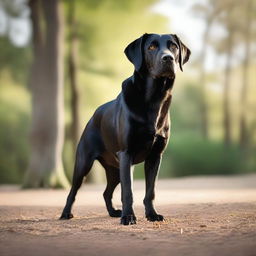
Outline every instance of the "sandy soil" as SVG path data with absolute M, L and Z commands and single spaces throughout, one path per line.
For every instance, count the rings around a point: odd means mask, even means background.
M 45 255 L 49 256 L 54 255 L 124 255 L 186 255 L 207 256 L 214 255 L 251 256 L 256 255 L 256 175 L 249 176 L 198 178 L 185 178 L 159 181 L 158 184 L 156 205 L 159 212 L 165 216 L 165 222 L 149 223 L 144 217 L 144 211 L 141 203 L 144 192 L 144 183 L 140 181 L 134 183 L 135 209 L 138 225 L 126 226 L 119 225 L 119 218 L 111 218 L 107 215 L 102 197 L 104 185 L 85 185 L 79 192 L 73 211 L 75 218 L 68 221 L 62 221 L 58 220 L 67 195 L 67 191 L 61 190 L 33 190 L 21 191 L 18 187 L 0 186 L 0 255 Z M 120 189 L 115 196 L 115 200 L 120 208 Z

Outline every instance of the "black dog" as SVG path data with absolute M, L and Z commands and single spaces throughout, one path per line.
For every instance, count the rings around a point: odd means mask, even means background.
M 121 217 L 121 224 L 127 225 L 136 223 L 136 218 L 133 209 L 133 198 L 132 187 L 133 165 L 145 161 L 146 194 L 144 200 L 146 218 L 150 221 L 163 221 L 163 216 L 158 214 L 154 208 L 153 203 L 155 195 L 155 182 L 158 172 L 163 152 L 168 142 L 169 134 L 169 108 L 172 96 L 172 88 L 174 83 L 177 66 L 182 70 L 182 65 L 188 61 L 191 52 L 180 40 L 176 35 L 145 34 L 131 43 L 125 49 L 126 56 L 135 66 L 134 74 L 123 82 L 121 92 L 116 99 L 101 106 L 97 109 L 85 128 L 77 148 L 72 187 L 67 199 L 66 205 L 60 219 L 67 219 L 72 218 L 71 208 L 78 190 L 82 183 L 83 179 L 89 172 L 95 159 L 99 161 L 106 170 L 107 186 L 103 194 L 108 212 L 111 217 Z M 114 208 L 112 204 L 112 193 L 120 181 L 121 183 L 122 211 Z

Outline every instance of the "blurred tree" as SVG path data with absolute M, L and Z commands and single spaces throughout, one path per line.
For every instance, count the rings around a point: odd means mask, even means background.
M 199 79 L 202 86 L 198 88 L 196 79 L 193 75 L 186 73 L 177 80 L 176 93 L 171 111 L 173 124 L 171 142 L 168 147 L 170 154 L 166 153 L 163 167 L 168 175 L 216 173 L 221 174 L 249 170 L 255 171 L 255 147 L 256 133 L 255 110 L 255 77 L 252 72 L 255 67 L 255 56 L 249 54 L 249 61 L 245 72 L 245 59 L 241 54 L 246 45 L 248 1 L 252 1 L 254 5 L 251 9 L 252 19 L 250 42 L 251 53 L 255 55 L 255 5 L 255 0 L 208 0 L 197 12 L 205 18 L 206 28 L 204 38 L 204 45 L 201 50 Z M 64 3 L 67 29 L 67 35 L 65 39 L 67 78 L 65 95 L 66 103 L 66 123 L 67 130 L 63 158 L 68 178 L 72 176 L 74 151 L 69 130 L 75 123 L 75 111 L 72 106 L 76 94 L 80 97 L 80 103 L 73 106 L 79 108 L 81 121 L 79 125 L 79 133 L 97 106 L 115 97 L 120 90 L 121 82 L 133 71 L 133 67 L 123 54 L 123 50 L 128 43 L 145 32 L 168 33 L 169 29 L 165 18 L 150 11 L 152 5 L 159 0 L 124 0 L 120 1 L 112 0 L 74 0 L 61 1 Z M 33 96 L 33 106 L 44 101 L 47 105 L 53 98 L 45 78 L 49 74 L 45 70 L 45 63 L 51 59 L 45 49 L 47 38 L 45 31 L 46 27 L 43 0 L 39 0 L 39 13 L 37 17 L 40 26 L 42 46 L 36 46 L 41 49 L 42 59 L 37 58 L 38 66 L 35 70 L 34 78 L 30 77 L 30 92 L 26 86 L 32 54 L 35 55 L 35 49 L 26 44 L 18 45 L 16 39 L 25 33 L 25 29 L 17 29 L 25 26 L 24 22 L 29 14 L 26 0 L 0 0 L 1 15 L 0 20 L 0 75 L 0 144 L 3 145 L 0 151 L 0 182 L 20 182 L 28 165 L 29 149 L 27 143 L 27 132 L 31 108 L 30 101 L 30 93 L 42 86 L 42 98 Z M 229 148 L 223 148 L 223 143 L 212 141 L 209 135 L 209 130 L 213 138 L 220 138 L 224 124 L 218 125 L 223 113 L 223 108 L 220 103 L 222 99 L 219 76 L 223 69 L 221 56 L 227 57 L 228 48 L 227 43 L 228 35 L 227 16 L 228 12 L 232 12 L 232 22 L 234 27 L 233 38 L 233 49 L 231 57 L 234 61 L 230 64 L 231 79 L 228 94 L 228 104 L 232 122 L 232 134 L 241 136 L 242 105 L 245 116 L 245 129 L 249 143 L 246 147 L 246 156 L 239 151 L 234 136 Z M 77 80 L 78 93 L 72 92 L 70 74 L 72 32 L 75 40 L 74 49 L 75 73 L 73 81 Z M 209 73 L 205 68 L 205 64 L 210 48 L 206 48 L 206 44 L 216 50 L 216 60 L 220 65 Z M 43 131 L 53 131 L 48 124 L 48 113 L 54 112 L 57 104 L 55 100 L 54 109 L 50 103 L 45 115 L 41 115 L 41 123 L 45 118 L 47 129 L 42 127 Z M 40 161 L 48 164 L 45 148 L 37 156 Z M 101 180 L 105 172 L 90 172 L 96 177 L 90 181 Z M 244 78 L 247 79 L 246 95 L 244 104 L 242 99 Z M 196 137 L 202 130 L 208 135 L 208 142 L 200 136 Z M 204 126 L 203 119 L 199 113 L 206 116 Z M 2 22 L 7 15 L 8 23 Z M 72 4 L 74 7 L 76 13 L 72 12 Z M 70 22 L 72 15 L 74 23 Z M 32 79 L 37 83 L 32 85 Z M 249 162 L 250 167 L 246 168 Z M 6 27 L 3 31 L 4 23 Z M 207 108 L 202 107 L 207 104 Z
M 227 12 L 227 18 L 226 22 L 227 30 L 228 36 L 227 34 L 226 57 L 226 64 L 224 72 L 225 73 L 223 103 L 223 121 L 224 135 L 224 139 L 225 145 L 230 145 L 231 139 L 231 123 L 230 102 L 230 90 L 231 70 L 232 56 L 233 52 L 234 42 L 234 38 L 235 28 L 232 22 L 232 10 L 231 10 Z
M 28 8 L 24 2 L 25 1 L 16 1 L 0 0 L 0 9 L 1 13 L 0 26 L 0 49 L 2 49 L 0 52 L 0 72 L 4 72 L 8 70 L 11 74 L 15 81 L 22 81 L 24 86 L 26 85 L 27 73 L 27 67 L 30 62 L 30 50 L 22 45 L 27 42 L 29 37 L 29 33 L 26 34 L 18 25 L 20 21 L 24 22 L 28 17 Z M 22 44 L 18 43 L 15 36 L 22 34 L 23 34 L 22 39 L 23 37 Z
M 247 115 L 246 117 L 248 102 L 248 96 L 249 76 L 250 54 L 251 49 L 252 33 L 253 11 L 254 11 L 253 4 L 253 0 L 246 0 L 245 2 L 244 13 L 245 19 L 243 19 L 244 23 L 244 26 L 242 32 L 244 40 L 245 52 L 243 63 L 242 67 L 243 75 L 242 87 L 240 95 L 241 112 L 240 119 L 240 132 L 239 143 L 241 148 L 245 148 L 248 143 L 249 137 L 248 125 L 247 120 Z
M 63 39 L 63 20 L 60 0 L 30 0 L 29 4 L 31 12 L 31 18 L 33 29 L 33 47 L 34 59 L 31 70 L 30 85 L 32 96 L 32 119 L 30 140 L 31 146 L 31 152 L 29 164 L 24 183 L 24 187 L 68 187 L 69 184 L 64 173 L 62 162 L 62 153 L 64 134 L 64 127 L 63 86 L 63 53 L 62 49 Z
M 77 76 L 78 54 L 78 31 L 76 16 L 76 0 L 68 1 L 68 16 L 69 34 L 68 43 L 69 41 L 68 60 L 68 69 L 69 81 L 71 96 L 71 132 L 71 136 L 73 144 L 73 151 L 76 151 L 76 146 L 78 142 L 80 134 L 79 135 L 80 128 L 79 130 L 80 125 L 79 110 L 79 92 Z
M 220 38 L 218 44 L 214 46 L 218 51 L 226 55 L 226 64 L 224 70 L 224 82 L 223 89 L 224 87 L 223 100 L 223 119 L 224 141 L 226 145 L 230 145 L 232 139 L 231 132 L 232 134 L 231 115 L 231 94 L 232 90 L 231 85 L 231 77 L 233 61 L 233 51 L 234 47 L 241 47 L 244 43 L 245 53 L 243 60 L 242 69 L 243 75 L 243 79 L 240 96 L 240 116 L 237 117 L 240 119 L 239 130 L 239 141 L 242 148 L 246 143 L 249 136 L 246 122 L 247 104 L 248 99 L 247 98 L 249 75 L 248 68 L 249 70 L 250 50 L 250 46 L 252 42 L 251 34 L 252 18 L 253 9 L 252 6 L 253 0 L 246 0 L 242 6 L 238 0 L 223 0 L 220 5 L 220 10 L 217 16 L 217 21 L 226 31 L 226 35 L 224 38 Z
M 29 31 L 25 29 L 29 27 L 28 17 L 29 15 L 28 7 L 24 1 L 16 1 L 0 0 L 0 86 L 0 121 L 1 125 L 0 134 L 0 143 L 1 147 L 0 154 L 0 183 L 19 183 L 23 180 L 24 171 L 27 167 L 28 152 L 27 137 L 27 125 L 29 121 L 29 97 L 27 90 L 28 65 L 30 64 L 31 54 L 29 47 L 24 47 L 29 38 Z M 22 22 L 23 26 L 19 26 Z
M 200 57 L 200 74 L 201 96 L 201 107 L 202 129 L 203 136 L 206 138 L 208 137 L 208 118 L 206 88 L 206 79 L 205 60 L 207 56 L 207 48 L 209 44 L 210 40 L 210 34 L 212 26 L 218 21 L 222 27 L 226 28 L 227 34 L 226 38 L 221 38 L 217 45 L 212 45 L 219 51 L 226 54 L 226 63 L 224 71 L 224 80 L 223 111 L 223 120 L 224 140 L 226 145 L 229 145 L 231 141 L 231 124 L 230 101 L 230 84 L 231 70 L 233 50 L 234 46 L 237 42 L 235 39 L 235 33 L 237 33 L 239 20 L 237 18 L 237 7 L 238 1 L 228 0 L 211 0 L 204 4 L 197 4 L 193 6 L 193 10 L 203 16 L 206 24 L 205 29 L 203 36 L 203 45 Z
M 201 128 L 203 137 L 207 139 L 209 135 L 208 122 L 209 117 L 207 101 L 206 84 L 207 86 L 206 75 L 205 63 L 207 56 L 207 48 L 209 44 L 209 38 L 212 26 L 217 17 L 223 9 L 223 1 L 217 0 L 219 1 L 210 0 L 209 2 L 202 4 L 195 4 L 193 7 L 193 11 L 197 14 L 201 15 L 205 21 L 205 29 L 203 35 L 202 48 L 199 60 L 200 65 L 199 70 L 199 82 L 201 90 L 200 104 L 201 116 L 201 124 L 202 124 Z
M 217 21 L 226 31 L 226 37 L 220 39 L 216 47 L 217 51 L 224 53 L 226 56 L 226 63 L 224 69 L 224 73 L 223 96 L 223 120 L 224 142 L 226 146 L 231 145 L 232 134 L 231 127 L 231 111 L 230 106 L 231 98 L 230 100 L 231 88 L 231 77 L 232 69 L 233 53 L 233 49 L 238 42 L 235 37 L 237 32 L 240 25 L 239 19 L 237 19 L 238 11 L 237 5 L 238 1 L 236 0 L 225 0 L 223 2 L 221 15 L 219 15 Z
M 125 70 L 123 64 L 131 68 L 132 71 L 132 66 L 126 59 L 123 53 L 123 51 L 127 44 L 144 33 L 149 32 L 168 32 L 166 19 L 160 15 L 150 13 L 149 8 L 159 0 L 146 0 L 142 1 L 132 0 L 125 0 L 121 1 L 111 0 L 100 0 L 96 1 L 92 0 L 77 0 L 77 4 L 76 15 L 79 20 L 78 28 L 80 47 L 80 52 L 83 56 L 79 62 L 81 63 L 80 68 L 94 74 L 111 77 L 123 77 L 123 75 L 127 75 L 127 70 Z

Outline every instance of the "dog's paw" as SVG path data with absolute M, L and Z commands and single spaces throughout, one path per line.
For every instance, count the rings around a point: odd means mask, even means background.
M 123 216 L 122 215 L 120 224 L 125 225 L 131 225 L 136 224 L 136 217 L 133 215 L 125 215 L 127 216 Z
M 163 221 L 164 219 L 164 217 L 162 215 L 158 214 L 150 214 L 146 216 L 147 220 L 152 222 L 157 221 Z
M 122 211 L 120 210 L 111 210 L 113 211 L 109 212 L 110 217 L 121 217 L 122 213 Z
M 61 217 L 58 219 L 63 220 L 65 220 L 70 219 L 74 217 L 72 213 L 62 213 Z

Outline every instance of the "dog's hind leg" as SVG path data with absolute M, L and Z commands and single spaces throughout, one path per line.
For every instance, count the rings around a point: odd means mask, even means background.
M 95 159 L 95 158 L 92 154 L 88 152 L 84 152 L 84 148 L 80 143 L 77 150 L 75 166 L 74 171 L 72 185 L 70 192 L 67 199 L 66 204 L 64 208 L 61 216 L 60 219 L 68 219 L 73 218 L 73 213 L 72 215 L 71 210 L 73 203 L 74 203 L 77 192 L 81 185 L 85 176 L 87 176 L 87 175 L 91 169 L 92 166 Z
M 122 211 L 118 209 L 115 209 L 112 203 L 112 199 L 113 193 L 116 187 L 120 182 L 120 180 L 119 169 L 108 165 L 102 160 L 99 159 L 100 162 L 104 168 L 106 173 L 107 183 L 107 185 L 103 195 L 108 212 L 111 217 L 121 217 Z

